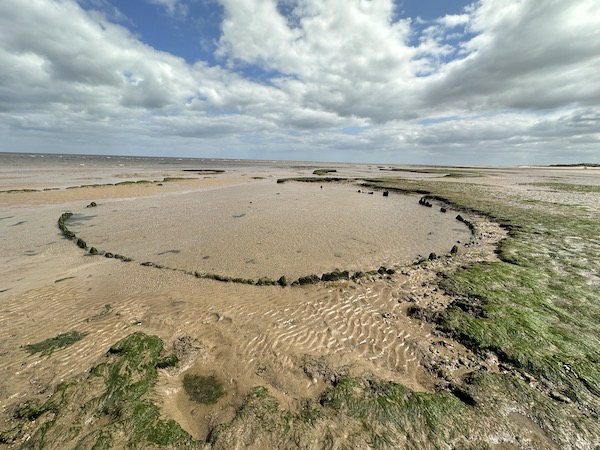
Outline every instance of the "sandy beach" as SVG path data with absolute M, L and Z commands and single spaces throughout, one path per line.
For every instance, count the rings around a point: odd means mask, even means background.
M 437 287 L 437 273 L 469 264 L 496 261 L 495 248 L 507 231 L 488 218 L 433 200 L 430 209 L 418 204 L 420 195 L 392 191 L 386 198 L 381 191 L 363 187 L 354 178 L 402 176 L 407 180 L 454 181 L 443 174 L 387 171 L 385 166 L 231 162 L 88 159 L 63 161 L 50 157 L 31 156 L 29 161 L 5 159 L 0 174 L 0 429 L 11 428 L 16 406 L 29 399 L 45 400 L 58 384 L 81 376 L 105 356 L 112 344 L 136 331 L 158 336 L 169 350 L 186 341 L 177 368 L 161 370 L 154 395 L 164 417 L 173 419 L 194 438 L 204 441 L 212 426 L 232 420 L 246 393 L 261 385 L 289 411 L 299 412 L 305 399 L 317 398 L 339 374 L 375 377 L 400 384 L 415 392 L 434 392 L 439 381 L 427 364 L 434 354 L 457 362 L 448 376 L 457 378 L 473 370 L 501 371 L 495 358 L 483 359 L 453 339 L 435 332 L 433 324 L 406 315 L 410 306 L 444 309 L 452 299 Z M 473 169 L 474 176 L 459 180 L 489 194 L 494 192 L 538 208 L 546 202 L 574 205 L 586 214 L 598 214 L 598 192 L 578 193 L 559 191 L 543 183 L 576 183 L 600 186 L 599 169 L 520 168 L 502 169 Z M 210 273 L 235 278 L 276 280 L 283 275 L 290 282 L 310 274 L 320 275 L 334 271 L 371 272 L 363 277 L 299 286 L 260 286 L 196 277 L 194 273 Z M 216 406 L 193 403 L 182 389 L 182 378 L 189 373 L 217 376 L 226 385 L 226 394 Z M 70 331 L 82 332 L 84 337 L 67 348 L 45 355 L 28 353 L 24 347 Z M 313 177 L 314 168 L 332 168 L 334 176 L 349 180 L 332 183 L 276 182 L 282 178 Z M 67 227 L 88 244 L 85 250 L 62 236 L 56 222 L 63 212 L 72 212 Z M 306 361 L 327 361 L 327 371 L 309 370 Z M 477 227 L 475 233 L 455 217 L 459 214 Z M 106 252 L 127 256 L 130 262 L 102 256 Z M 91 257 L 89 247 L 94 246 L 102 253 Z M 420 265 L 433 252 L 439 258 Z M 459 254 L 449 255 L 456 244 Z M 378 273 L 381 265 L 390 271 Z

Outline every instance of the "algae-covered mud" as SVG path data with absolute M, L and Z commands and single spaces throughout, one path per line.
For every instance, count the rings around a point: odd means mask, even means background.
M 597 295 L 600 285 L 600 171 L 592 168 L 449 168 L 145 159 L 29 159 L 8 160 L 14 170 L 3 170 L 0 182 L 0 310 L 0 448 L 95 449 L 125 448 L 450 449 L 596 449 L 600 444 L 600 308 Z M 315 281 L 292 284 L 297 278 Z

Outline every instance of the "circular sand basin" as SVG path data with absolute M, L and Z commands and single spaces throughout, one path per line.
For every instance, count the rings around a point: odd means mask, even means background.
M 354 187 L 343 185 L 323 185 L 296 183 L 277 184 L 257 183 L 190 193 L 150 198 L 122 200 L 101 204 L 93 210 L 86 210 L 90 215 L 75 215 L 69 225 L 71 230 L 98 249 L 128 256 L 140 262 L 149 261 L 178 269 L 246 278 L 268 277 L 274 279 L 284 275 L 290 280 L 310 274 L 321 274 L 335 269 L 364 271 L 406 263 L 430 253 L 446 254 L 457 241 L 466 242 L 470 236 L 469 229 L 455 219 L 455 213 L 441 213 L 439 208 L 426 208 L 418 204 L 418 197 L 391 193 L 388 198 L 377 192 L 373 195 L 358 193 Z

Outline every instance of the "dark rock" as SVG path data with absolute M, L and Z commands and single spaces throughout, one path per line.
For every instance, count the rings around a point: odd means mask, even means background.
M 347 271 L 340 271 L 336 270 L 329 273 L 322 274 L 321 281 L 329 281 L 329 282 L 341 280 L 348 280 L 349 278 L 349 272 Z
M 300 285 L 312 284 L 316 284 L 320 282 L 321 280 L 319 276 L 312 274 L 314 275 L 310 275 L 303 277 L 302 277 L 297 280 Z
M 461 401 L 466 404 L 470 406 L 476 406 L 477 402 L 473 397 L 467 390 L 462 387 L 455 384 L 450 385 L 450 392 L 455 396 Z
M 94 247 L 91 247 L 89 251 L 90 254 L 92 255 L 96 255 L 98 254 L 98 250 Z
M 485 306 L 486 302 L 482 297 L 474 296 L 464 298 L 460 298 L 453 301 L 450 306 L 455 307 L 460 309 L 466 313 L 476 318 L 487 318 L 487 314 L 485 310 Z
M 446 213 L 447 211 L 447 209 L 443 207 L 441 207 L 440 210 L 442 213 Z
M 458 253 L 458 249 L 457 245 L 454 245 L 451 250 L 450 253 L 454 255 Z
M 86 249 L 87 247 L 87 245 L 85 241 L 84 241 L 80 238 L 78 238 L 76 243 L 79 248 Z
M 352 276 L 352 280 L 356 281 L 357 280 L 361 278 L 365 275 L 364 272 L 360 271 L 356 271 Z
M 146 262 L 142 262 L 140 265 L 148 267 L 150 267 L 154 266 L 154 263 L 148 261 Z M 198 277 L 198 274 L 195 275 Z
M 428 201 L 426 197 L 422 197 L 419 201 L 419 204 L 423 206 L 430 207 L 434 206 Z
M 260 286 L 264 286 L 276 284 L 274 281 L 266 277 L 261 277 L 256 283 L 256 285 Z
M 429 254 L 428 258 L 430 261 L 434 260 L 438 258 L 436 254 L 432 252 L 432 253 Z
M 224 282 L 231 282 L 232 280 L 232 278 L 228 276 L 225 276 L 217 274 L 212 274 L 212 279 L 217 281 Z M 158 268 L 162 267 L 157 265 L 154 267 L 160 267 Z
M 464 219 L 460 214 L 456 216 L 456 220 L 461 221 L 459 222 L 464 222 Z
M 389 196 L 389 191 L 383 191 L 383 196 L 385 197 Z
M 414 305 L 407 308 L 407 316 L 413 318 L 427 322 L 434 323 L 439 319 L 440 313 L 428 308 L 424 308 Z
M 104 256 L 107 258 L 112 258 L 115 256 L 112 253 L 108 252 L 106 252 Z
M 97 203 L 95 202 L 91 202 L 90 204 L 86 206 L 88 208 L 92 207 L 96 207 L 97 205 Z
M 278 284 L 283 287 L 287 286 L 287 280 L 285 276 L 281 276 L 277 281 L 277 285 Z

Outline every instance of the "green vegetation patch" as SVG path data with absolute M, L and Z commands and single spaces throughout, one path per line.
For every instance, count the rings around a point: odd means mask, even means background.
M 193 180 L 197 178 L 185 177 L 165 177 L 163 180 L 163 182 L 169 182 L 182 181 Z
M 144 184 L 149 184 L 156 183 L 148 180 L 138 180 L 136 181 L 128 181 L 118 182 L 113 185 L 118 186 L 127 185 Z
M 454 168 L 425 168 L 421 169 L 411 168 L 379 168 L 380 171 L 402 172 L 424 174 L 436 174 L 441 176 L 454 178 L 475 177 L 479 177 L 486 176 L 481 173 L 477 172 L 473 170 L 461 170 Z
M 59 385 L 53 395 L 42 403 L 33 401 L 22 404 L 13 415 L 16 425 L 10 430 L 0 433 L 0 440 L 28 448 L 60 449 L 65 448 L 175 448 L 197 448 L 197 444 L 175 421 L 162 418 L 159 407 L 154 403 L 155 395 L 153 391 L 158 377 L 158 367 L 176 364 L 176 359 L 161 356 L 164 346 L 160 338 L 140 333 L 133 333 L 111 347 L 104 361 L 91 369 L 89 373 L 70 382 Z
M 463 448 L 469 442 L 477 449 L 488 448 L 485 441 L 479 436 L 470 433 L 467 424 L 478 412 L 476 408 L 466 405 L 449 392 L 429 393 L 416 393 L 396 383 L 369 378 L 343 378 L 316 399 L 305 401 L 296 413 L 281 407 L 278 401 L 263 387 L 254 388 L 247 396 L 231 422 L 217 426 L 209 434 L 208 441 L 214 449 L 242 448 L 249 442 L 253 442 L 257 448 L 278 448 L 291 449 L 314 448 L 322 449 L 345 448 L 395 449 L 402 448 Z
M 32 189 L 27 188 L 23 189 L 13 189 L 0 191 L 0 193 L 11 193 L 9 194 L 18 193 L 25 193 L 38 192 L 40 191 L 36 189 Z
M 204 174 L 220 174 L 225 172 L 225 170 L 219 169 L 182 169 L 183 172 L 192 172 Z
M 85 322 L 91 322 L 102 318 L 106 316 L 110 313 L 112 308 L 110 304 L 105 304 L 102 310 L 97 314 L 93 316 L 86 319 L 85 318 Z
M 536 182 L 534 183 L 528 183 L 524 185 L 543 187 L 555 190 L 568 192 L 581 193 L 600 193 L 600 185 L 591 185 L 575 184 L 563 183 L 541 182 Z
M 508 236 L 497 248 L 498 261 L 464 267 L 440 282 L 443 289 L 455 298 L 450 307 L 435 317 L 439 328 L 483 357 L 493 354 L 515 373 L 534 378 L 539 393 L 553 399 L 551 403 L 571 402 L 582 410 L 600 411 L 600 305 L 597 294 L 600 269 L 600 218 L 597 212 L 574 213 L 570 205 L 555 204 L 532 208 L 530 204 L 507 197 L 493 197 L 477 187 L 459 183 L 411 182 L 404 180 L 378 180 L 377 186 L 388 184 L 392 187 L 429 190 L 431 194 L 467 211 L 475 211 L 495 219 L 508 230 Z M 555 411 L 550 407 L 536 413 L 540 422 L 550 420 Z M 596 432 L 596 441 L 600 438 L 599 427 L 586 428 L 582 433 Z M 557 413 L 566 421 L 574 412 Z M 491 379 L 493 383 L 501 384 L 503 377 Z M 517 385 L 515 389 L 524 390 L 523 386 Z
M 190 399 L 199 403 L 206 404 L 215 404 L 225 393 L 223 385 L 215 376 L 205 376 L 189 374 L 185 374 L 183 381 L 183 386 Z
M 335 173 L 338 171 L 334 169 L 317 169 L 313 171 L 313 175 L 317 175 L 321 176 L 326 175 L 330 173 Z
M 42 355 L 49 356 L 54 352 L 65 348 L 77 342 L 85 337 L 87 333 L 83 333 L 76 331 L 70 331 L 34 344 L 28 344 L 24 347 L 30 354 L 41 353 Z
M 337 182 L 348 181 L 348 179 L 339 177 L 321 177 L 323 178 L 317 177 L 294 177 L 290 178 L 282 178 L 277 180 L 277 184 L 281 184 L 289 181 L 304 182 L 310 183 L 315 182 L 319 183 L 328 182 Z

